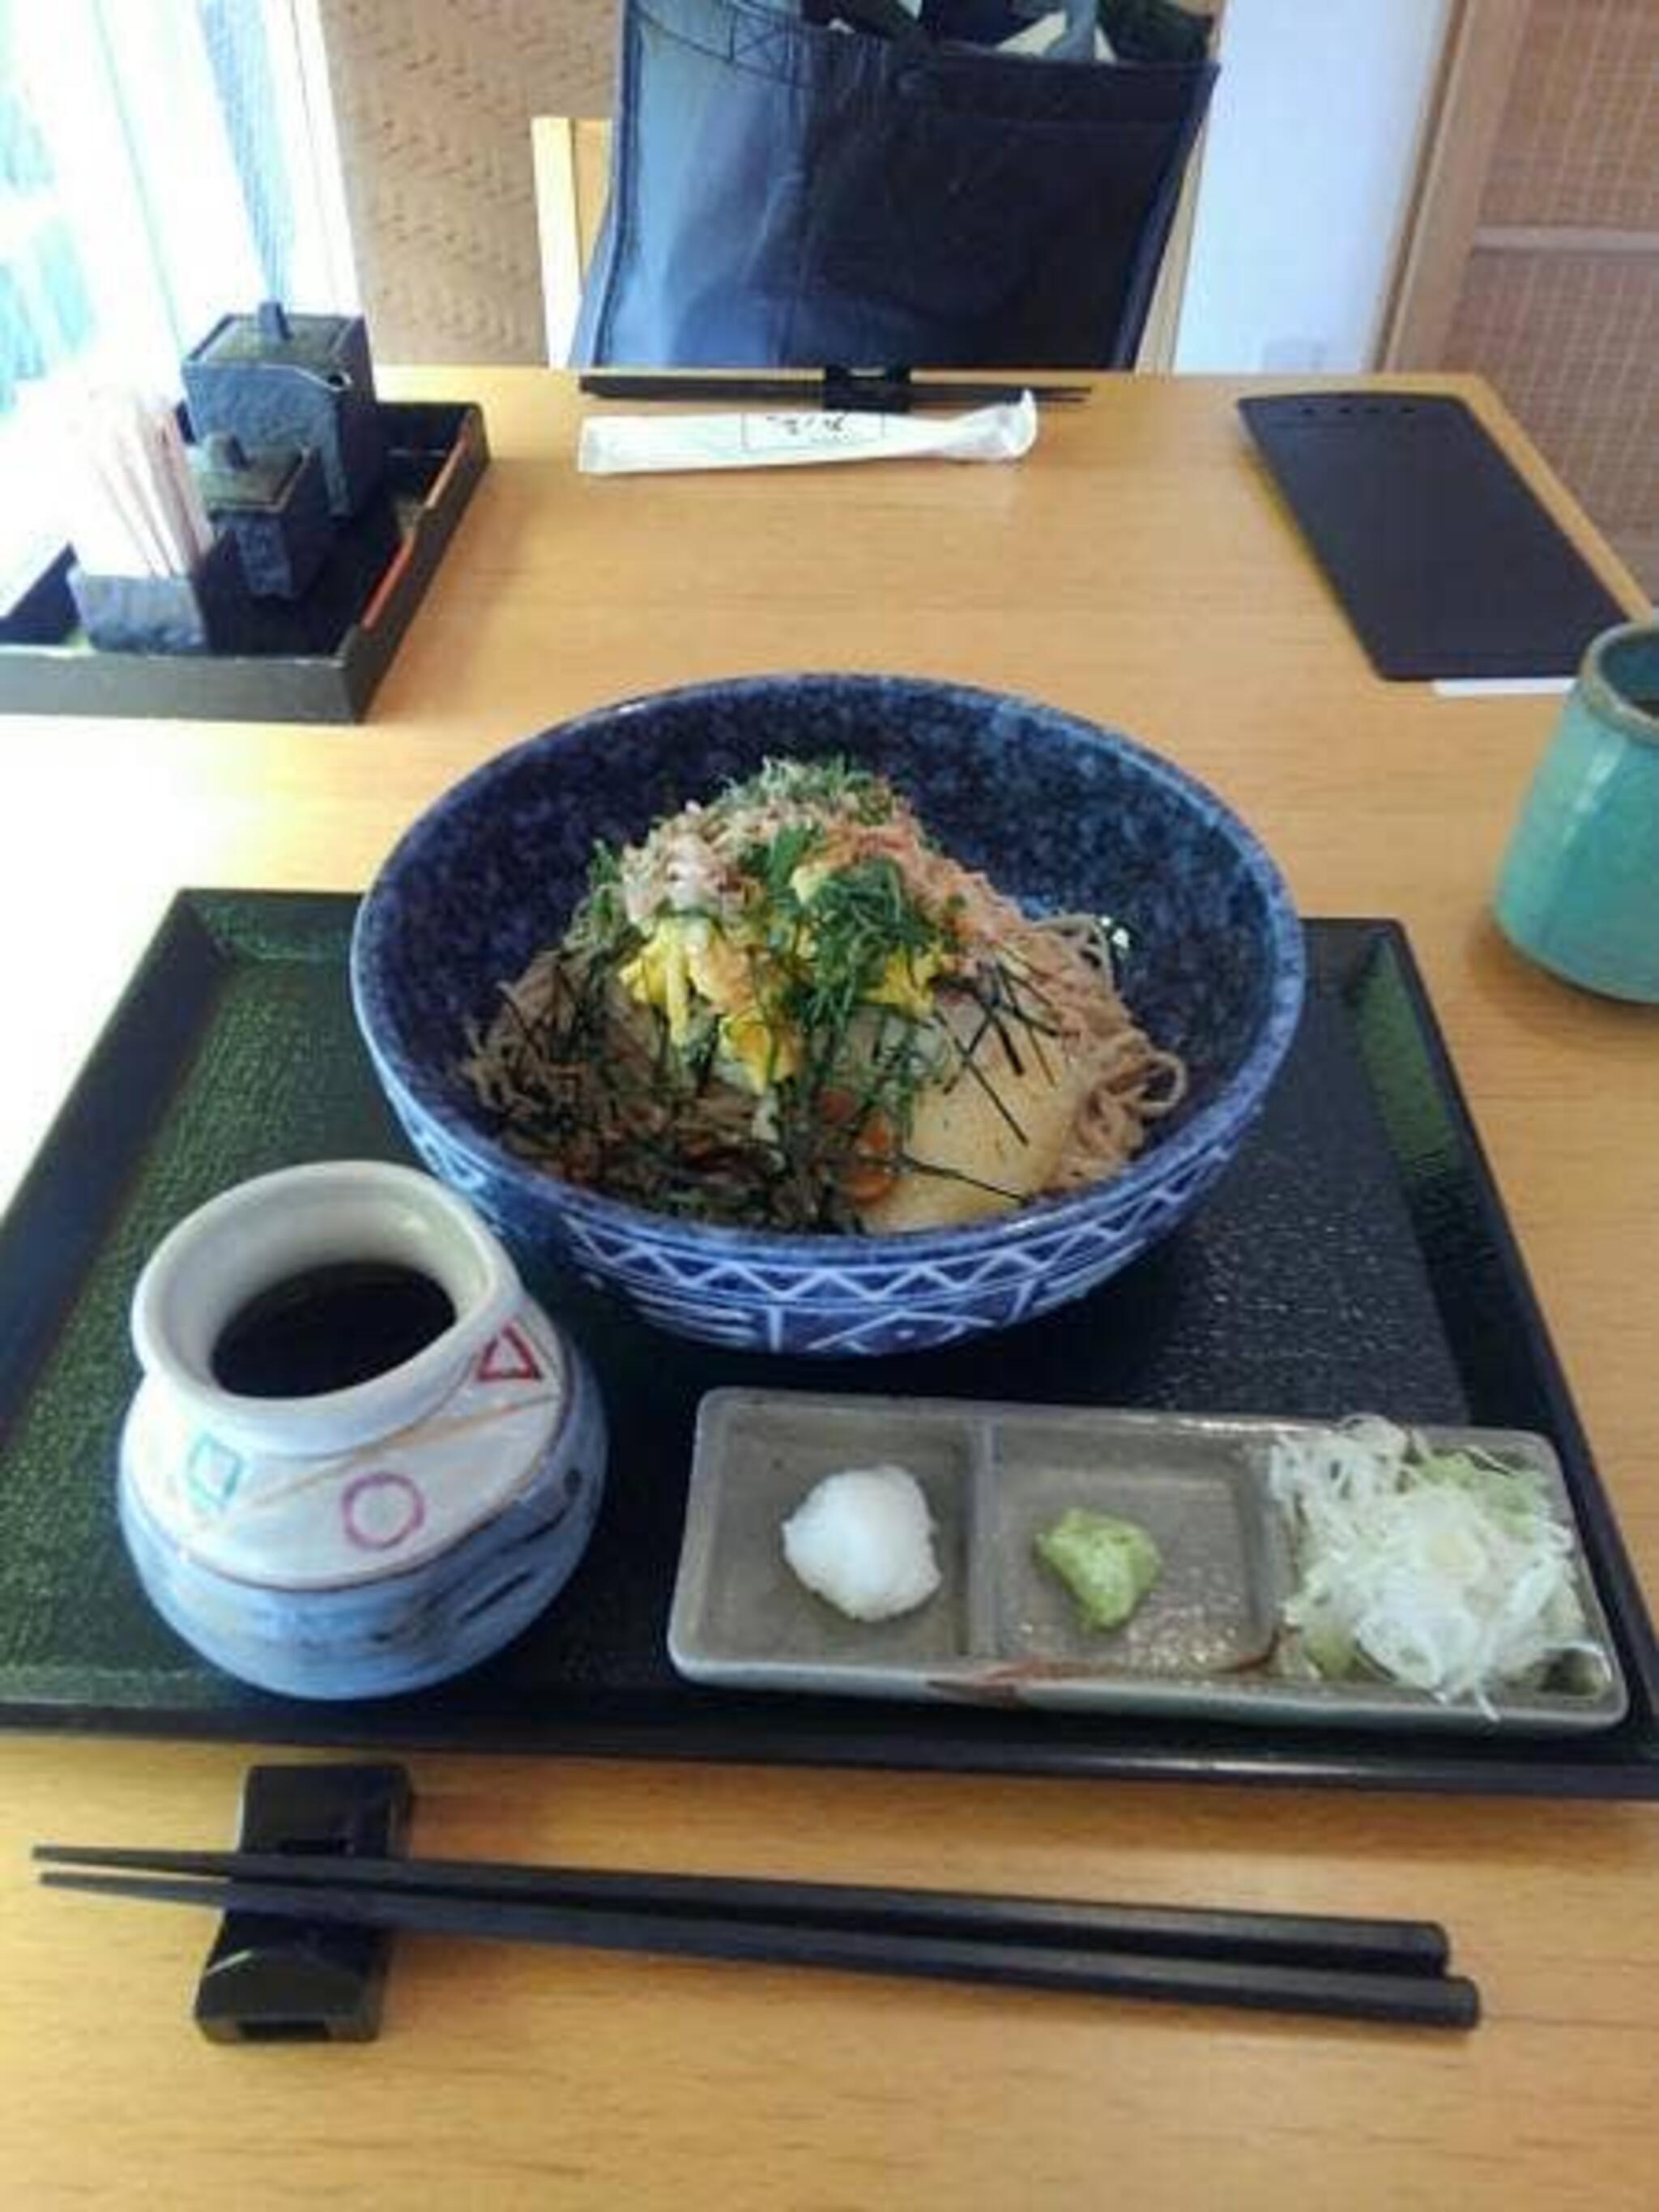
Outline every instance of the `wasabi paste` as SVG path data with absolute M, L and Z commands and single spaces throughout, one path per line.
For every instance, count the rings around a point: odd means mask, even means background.
M 1162 1561 L 1155 1542 L 1144 1528 L 1130 1522 L 1079 1508 L 1069 1509 L 1053 1527 L 1036 1534 L 1033 1546 L 1039 1558 L 1064 1582 L 1075 1601 L 1083 1625 L 1092 1631 L 1109 1631 L 1127 1621 L 1160 1576 Z

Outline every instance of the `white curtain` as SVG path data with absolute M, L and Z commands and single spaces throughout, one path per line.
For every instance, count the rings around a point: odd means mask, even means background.
M 313 0 L 0 0 L 0 610 L 61 542 L 49 484 L 35 475 L 17 409 L 27 383 L 75 374 L 171 393 L 179 390 L 178 361 L 228 312 L 246 311 L 271 296 L 301 310 L 354 312 L 358 303 Z

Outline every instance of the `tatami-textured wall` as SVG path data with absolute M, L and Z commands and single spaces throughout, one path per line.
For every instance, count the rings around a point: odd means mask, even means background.
M 319 0 L 357 272 L 376 358 L 385 362 L 539 362 L 546 359 L 532 171 L 530 120 L 535 113 L 608 114 L 611 105 L 616 14 L 613 0 Z
M 1476 232 L 1445 345 L 1446 366 L 1474 368 L 1488 376 L 1651 591 L 1659 592 L 1659 0 L 1533 0 L 1483 194 Z

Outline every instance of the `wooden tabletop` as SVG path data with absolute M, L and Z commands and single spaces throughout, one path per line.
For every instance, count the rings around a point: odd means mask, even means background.
M 983 2207 L 1651 2204 L 1659 2040 L 1659 1812 L 1649 1807 L 442 1756 L 414 1759 L 419 1850 L 1442 1918 L 1486 1998 L 1486 2023 L 1468 2038 L 842 1977 L 399 1940 L 381 2038 L 372 2045 L 223 2048 L 199 2038 L 189 2007 L 209 1930 L 198 1917 L 40 1893 L 25 1861 L 36 1838 L 228 1843 L 248 1751 L 61 1736 L 0 1741 L 0 2202 L 280 2207 L 339 2190 L 351 2206 Z M 12 1186 L 168 897 L 179 884 L 361 887 L 410 817 L 468 767 L 520 736 L 625 692 L 748 670 L 852 667 L 945 676 L 1032 693 L 1131 732 L 1216 787 L 1266 839 L 1306 914 L 1394 914 L 1407 922 L 1638 1571 L 1659 1592 L 1659 1455 L 1652 1354 L 1659 1320 L 1659 1014 L 1593 1000 L 1535 973 L 1504 948 L 1486 913 L 1503 842 L 1559 704 L 1547 696 L 1451 699 L 1375 678 L 1237 422 L 1231 382 L 1105 379 L 1084 408 L 1046 413 L 1036 452 L 1016 467 L 915 464 L 659 479 L 579 478 L 571 385 L 546 372 L 452 369 L 385 378 L 399 394 L 481 399 L 495 459 L 363 726 L 319 727 L 0 718 L 0 1192 Z M 1471 398 L 1629 605 L 1642 599 L 1483 389 L 1441 380 Z

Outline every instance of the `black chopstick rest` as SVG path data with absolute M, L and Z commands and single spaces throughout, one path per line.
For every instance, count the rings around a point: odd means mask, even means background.
M 389 1930 L 347 1925 L 329 1918 L 321 1899 L 315 1920 L 300 1920 L 234 1909 L 226 1914 L 199 1978 L 192 2010 L 204 2036 L 222 2042 L 372 2040 L 378 2035 L 392 1936 Z M 244 1786 L 239 1844 L 245 1849 L 274 1852 L 301 1863 L 398 1856 L 405 1844 L 414 1794 L 406 1769 L 394 1765 L 265 1765 L 250 1768 Z

